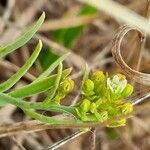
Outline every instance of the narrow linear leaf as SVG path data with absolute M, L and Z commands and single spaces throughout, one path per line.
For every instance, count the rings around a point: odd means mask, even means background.
M 61 62 L 67 58 L 68 56 L 69 54 L 70 56 L 70 53 L 66 53 L 68 54 L 65 54 L 59 58 L 46 69 L 34 82 L 40 81 L 39 80 L 44 78 L 48 76 L 60 63 Z
M 3 100 L 4 99 L 1 100 L 0 98 L 0 107 L 3 107 L 7 105 L 8 104 L 10 104 L 8 102 Z
M 78 123 L 78 121 L 74 119 L 67 119 L 69 120 L 57 118 L 52 117 L 48 117 L 38 113 L 34 111 L 28 110 L 24 110 L 25 114 L 26 114 L 32 118 L 33 118 L 42 122 L 45 123 L 53 125 L 57 125 L 66 124 L 70 125 L 71 124 Z
M 22 98 L 31 96 L 37 94 L 41 93 L 52 88 L 54 84 L 56 79 L 56 75 L 52 75 L 52 76 L 42 79 L 34 83 L 32 83 L 21 88 L 15 90 L 9 93 L 9 95 L 11 95 L 13 97 Z M 62 73 L 62 75 L 61 79 L 63 79 L 67 77 L 71 72 L 72 69 L 71 68 L 64 70 Z
M 19 48 L 28 42 L 34 35 L 38 30 L 44 21 L 45 17 L 45 13 L 43 12 L 42 14 L 35 24 L 30 27 L 27 32 L 26 32 L 21 36 L 13 42 L 3 47 L 0 47 L 0 58 L 6 55 Z
M 43 102 L 49 104 L 54 96 L 55 96 L 55 94 L 57 90 L 58 89 L 62 74 L 62 71 L 63 67 L 61 62 L 58 68 L 58 72 L 57 73 L 55 82 L 53 87 L 49 92 L 48 96 L 46 98 Z
M 22 76 L 26 73 L 33 64 L 38 56 L 40 52 L 42 47 L 42 43 L 40 39 L 39 41 L 35 49 L 35 50 L 31 56 L 21 68 L 12 76 L 6 81 L 4 83 L 0 84 L 0 92 L 3 92 L 7 90 L 13 86 Z
M 83 77 L 82 82 L 83 80 L 81 87 L 82 90 L 83 85 L 86 79 L 87 80 L 89 77 L 90 69 L 87 63 L 86 62 L 85 67 L 83 73 Z
M 3 93 L 0 93 L 0 102 L 2 102 L 6 104 L 11 104 L 17 106 L 22 109 L 28 109 L 43 110 L 55 112 L 64 113 L 75 114 L 75 109 L 74 107 L 62 106 L 57 105 L 53 103 L 49 104 L 50 105 L 45 105 L 41 102 L 28 102 L 18 98 L 15 98 Z

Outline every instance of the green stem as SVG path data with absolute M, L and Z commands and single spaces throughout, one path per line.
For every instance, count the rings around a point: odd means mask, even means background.
M 52 117 L 48 117 L 33 111 L 29 110 L 23 110 L 25 113 L 26 114 L 32 118 L 33 118 L 42 122 L 45 123 L 52 125 L 56 125 L 54 126 L 63 124 L 67 125 L 76 124 L 78 124 L 82 122 L 80 120 L 70 119 L 66 120 L 68 119 L 62 119 L 64 120 Z
M 60 106 L 53 103 L 52 103 L 48 105 L 46 103 L 46 105 L 41 102 L 27 102 L 23 100 L 18 98 L 14 98 L 2 93 L 0 93 L 0 100 L 5 101 L 8 103 L 12 104 L 13 105 L 17 106 L 22 109 L 32 109 L 43 110 L 56 112 L 63 113 L 67 113 L 71 114 L 76 115 L 75 109 L 74 107 Z

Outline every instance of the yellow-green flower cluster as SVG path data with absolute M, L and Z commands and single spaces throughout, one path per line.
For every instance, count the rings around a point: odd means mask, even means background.
M 117 74 L 110 77 L 107 76 L 109 75 L 105 75 L 102 71 L 97 71 L 92 74 L 90 78 L 84 81 L 82 89 L 82 97 L 76 108 L 76 112 L 79 117 L 82 121 L 100 121 L 102 122 L 108 119 L 110 119 L 118 115 L 124 114 L 132 112 L 133 108 L 133 105 L 129 102 L 127 102 L 123 99 L 131 95 L 133 91 L 133 86 L 128 83 L 125 76 L 121 74 Z M 122 126 L 126 124 L 126 119 L 122 119 L 107 126 L 112 127 Z
M 74 88 L 74 81 L 72 79 L 68 78 L 64 80 L 60 83 L 59 89 L 58 87 L 58 92 L 56 96 L 53 101 L 55 102 L 53 103 L 60 104 L 60 102 L 64 97 L 65 99 L 65 96 L 72 92 Z

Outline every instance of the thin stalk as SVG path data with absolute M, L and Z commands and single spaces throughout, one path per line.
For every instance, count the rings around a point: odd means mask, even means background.
M 54 150 L 59 148 L 72 140 L 84 134 L 85 133 L 87 133 L 83 131 L 81 132 L 82 131 L 78 131 L 72 134 L 73 135 L 68 136 L 65 138 L 57 142 L 51 146 L 48 147 L 41 150 Z
M 147 94 L 146 94 L 142 96 L 141 97 L 134 100 L 132 102 L 133 105 L 136 105 L 146 100 L 148 100 L 149 96 L 150 98 L 150 93 L 149 93 Z
M 95 150 L 96 148 L 96 129 L 94 128 L 92 128 L 90 134 L 91 134 L 90 137 L 90 141 L 91 139 L 90 144 L 90 150 Z
M 43 103 L 48 104 L 51 102 L 55 95 L 60 83 L 62 74 L 62 71 L 63 67 L 61 62 L 58 68 L 58 71 L 56 77 L 56 79 L 53 87 L 49 92 L 48 96 L 46 98 L 43 102 Z
M 14 146 L 15 144 L 18 149 L 19 150 L 26 150 L 16 139 L 14 136 L 11 136 L 10 138 L 14 144 Z

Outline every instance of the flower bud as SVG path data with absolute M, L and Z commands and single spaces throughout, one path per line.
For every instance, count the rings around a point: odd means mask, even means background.
M 91 79 L 94 83 L 95 85 L 102 84 L 100 83 L 104 82 L 105 78 L 105 76 L 103 72 L 101 71 L 95 71 L 92 76 Z
M 66 79 L 60 83 L 60 85 L 59 89 L 60 93 L 62 93 L 66 95 L 70 93 L 70 91 L 71 93 L 74 87 L 74 81 L 70 79 Z
M 83 83 L 83 89 L 82 89 L 84 94 L 87 95 L 91 95 L 95 92 L 93 92 L 94 88 L 94 84 L 92 80 L 88 79 L 84 81 L 86 82 Z
M 126 114 L 132 112 L 133 111 L 133 107 L 132 103 L 126 102 L 128 103 L 123 104 L 122 109 L 122 113 Z
M 84 99 L 81 103 L 79 107 L 80 111 L 84 112 L 88 112 L 90 109 L 91 102 L 87 99 Z
M 131 84 L 127 84 L 125 88 L 122 92 L 121 94 L 123 97 L 127 97 L 131 95 L 133 92 L 133 86 Z

